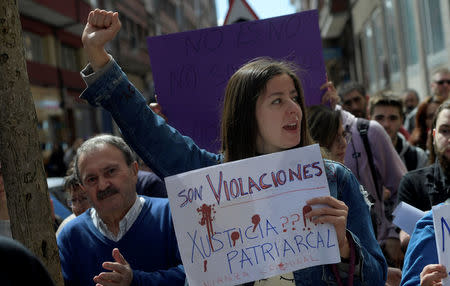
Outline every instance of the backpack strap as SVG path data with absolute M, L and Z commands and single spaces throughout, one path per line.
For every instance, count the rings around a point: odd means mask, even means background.
M 374 165 L 372 152 L 369 143 L 368 137 L 368 133 L 369 125 L 370 121 L 366 119 L 362 118 L 357 118 L 357 128 L 360 135 L 362 139 L 366 153 L 367 153 L 368 160 L 371 171 L 372 177 L 375 185 L 377 196 L 380 201 L 383 201 L 380 191 L 381 190 L 378 185 L 376 170 Z
M 405 153 L 404 156 L 405 160 L 405 164 L 408 170 L 408 171 L 413 170 L 414 170 L 417 168 L 418 158 L 417 152 L 412 146 L 408 146 L 408 148 Z

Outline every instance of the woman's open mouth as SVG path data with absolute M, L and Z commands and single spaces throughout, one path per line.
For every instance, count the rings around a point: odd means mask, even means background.
M 297 130 L 298 124 L 296 123 L 290 123 L 292 124 L 288 124 L 284 126 L 283 125 L 283 129 L 285 129 L 289 131 L 292 131 Z

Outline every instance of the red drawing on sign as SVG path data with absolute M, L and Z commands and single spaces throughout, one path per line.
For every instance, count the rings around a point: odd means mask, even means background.
M 207 260 L 204 260 L 204 272 L 207 272 Z
M 237 231 L 233 231 L 235 232 L 231 233 L 231 238 L 233 241 L 233 247 L 235 246 L 236 240 L 238 240 L 240 236 L 238 232 Z
M 212 217 L 213 210 L 215 214 L 214 207 L 213 209 L 214 205 L 208 205 L 204 204 L 199 208 L 197 208 L 197 210 L 202 216 L 201 220 L 200 220 L 199 224 L 203 226 L 206 225 L 207 232 L 208 234 L 208 238 L 212 251 L 214 251 L 214 249 L 212 243 L 212 235 L 214 235 L 213 226 L 212 227 L 212 222 L 214 219 L 213 215 Z
M 303 208 L 302 212 L 303 214 L 304 226 L 303 230 L 305 230 L 307 226 L 306 220 L 306 216 L 305 215 L 311 211 L 312 211 L 312 210 L 311 206 L 307 205 L 306 204 Z M 310 221 L 312 221 L 312 218 L 310 218 Z M 310 230 L 309 226 L 308 229 L 309 230 Z
M 257 214 L 256 214 L 252 216 L 252 222 L 254 225 L 253 232 L 255 232 L 256 227 L 259 225 L 260 221 L 261 220 L 259 215 Z
M 288 231 L 285 229 L 285 227 L 286 223 L 287 224 L 289 220 L 286 216 L 283 216 L 279 219 L 285 218 L 285 222 L 282 222 L 283 233 L 284 232 Z
M 291 218 L 294 217 L 298 218 L 297 219 L 292 221 L 292 230 L 296 230 L 295 226 L 294 228 L 296 222 L 300 221 L 300 215 L 298 214 L 293 214 L 292 213 Z

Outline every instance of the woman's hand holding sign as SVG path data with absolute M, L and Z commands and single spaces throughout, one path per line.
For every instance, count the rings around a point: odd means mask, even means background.
M 333 224 L 335 228 L 339 246 L 340 253 L 341 257 L 347 259 L 350 255 L 350 251 L 349 242 L 346 235 L 347 218 L 348 214 L 348 208 L 345 203 L 330 196 L 323 197 L 319 197 L 311 199 L 306 202 L 309 205 L 325 205 L 325 206 L 313 209 L 305 215 L 307 219 L 312 219 L 312 222 L 317 224 L 320 223 L 328 223 Z

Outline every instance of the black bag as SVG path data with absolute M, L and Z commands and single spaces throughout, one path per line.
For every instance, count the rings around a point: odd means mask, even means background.
M 357 118 L 357 129 L 361 137 L 367 156 L 372 176 L 376 190 L 377 196 L 380 201 L 383 202 L 383 199 L 380 193 L 381 189 L 378 185 L 376 170 L 374 165 L 372 152 L 369 144 L 368 137 L 368 132 L 370 121 L 366 119 L 362 118 Z M 377 230 L 378 220 L 373 206 L 370 213 L 374 232 L 377 238 Z M 375 200 L 369 192 L 368 196 L 369 200 L 374 204 Z

